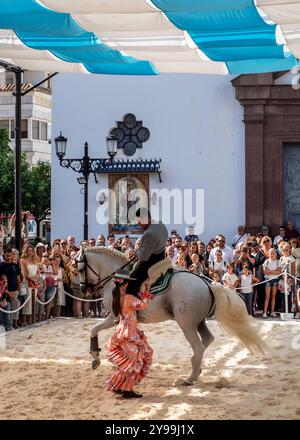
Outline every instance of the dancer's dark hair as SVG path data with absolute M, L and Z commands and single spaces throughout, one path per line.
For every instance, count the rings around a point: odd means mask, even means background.
M 121 310 L 120 295 L 121 297 L 120 291 L 120 287 L 128 282 L 129 281 L 125 279 L 121 282 L 117 281 L 115 281 L 115 286 L 112 291 L 113 300 L 112 305 L 112 309 L 115 316 L 117 317 L 121 314 Z

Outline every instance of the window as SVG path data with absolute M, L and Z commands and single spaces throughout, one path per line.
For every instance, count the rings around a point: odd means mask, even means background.
M 39 139 L 39 121 L 33 119 L 32 122 L 32 139 L 40 140 Z
M 38 120 L 32 119 L 32 139 L 44 141 L 48 141 L 48 123 L 44 121 L 40 121 Z
M 21 124 L 21 138 L 24 139 L 28 139 L 28 120 L 26 119 L 22 119 Z M 10 138 L 13 139 L 15 138 L 15 121 L 13 118 L 11 121 Z
M 48 131 L 47 128 L 47 122 L 41 121 L 40 124 L 40 138 L 42 141 L 46 141 L 48 140 L 47 131 Z
M 8 119 L 4 120 L 5 119 L 0 119 L 0 130 L 9 130 L 9 121 Z

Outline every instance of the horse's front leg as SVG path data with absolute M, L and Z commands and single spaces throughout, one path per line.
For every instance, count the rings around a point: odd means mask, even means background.
M 116 317 L 111 312 L 105 319 L 103 322 L 94 326 L 91 331 L 90 346 L 90 354 L 92 357 L 92 368 L 93 370 L 99 367 L 100 364 L 100 360 L 99 353 L 101 350 L 98 345 L 98 333 L 102 330 L 107 329 L 114 326 L 116 322 Z

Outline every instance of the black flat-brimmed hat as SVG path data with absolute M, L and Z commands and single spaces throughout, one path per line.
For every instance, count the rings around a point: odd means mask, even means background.
M 130 275 L 130 271 L 125 269 L 117 269 L 114 275 L 115 279 L 121 279 L 132 280 L 136 280 L 135 278 L 131 278 Z

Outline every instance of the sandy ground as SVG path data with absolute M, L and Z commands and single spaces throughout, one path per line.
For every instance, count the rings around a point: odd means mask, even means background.
M 189 375 L 191 350 L 176 323 L 172 322 L 142 326 L 154 351 L 154 361 L 150 374 L 136 389 L 144 394 L 144 399 L 125 401 L 105 390 L 105 381 L 112 370 L 112 365 L 105 360 L 105 351 L 102 351 L 102 363 L 98 370 L 91 371 L 88 352 L 89 344 L 89 331 L 96 321 L 92 319 L 77 320 L 64 318 L 35 327 L 10 332 L 0 348 L 0 387 L 1 391 L 0 408 L 1 418 L 12 419 L 153 419 L 300 419 L 300 321 L 256 320 L 260 331 L 271 348 L 266 356 L 252 356 L 221 329 L 215 321 L 207 322 L 216 339 L 205 353 L 201 379 L 191 387 L 174 387 L 177 378 Z M 101 333 L 101 345 L 107 342 L 113 329 Z

